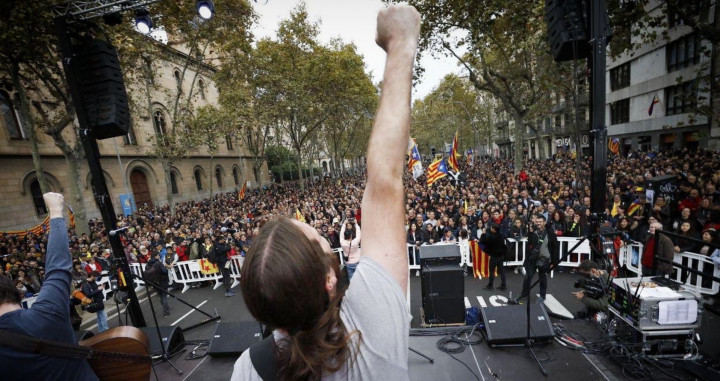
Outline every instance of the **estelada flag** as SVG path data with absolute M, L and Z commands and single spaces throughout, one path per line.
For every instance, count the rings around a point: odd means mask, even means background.
M 437 180 L 448 175 L 448 171 L 444 159 L 441 158 L 432 163 L 428 166 L 427 175 L 426 173 L 427 178 L 427 182 L 428 186 L 432 185 Z
M 619 152 L 619 139 L 615 138 L 611 138 L 609 141 L 608 146 L 608 148 L 612 153 L 617 155 Z
M 205 275 L 211 275 L 216 273 L 220 271 L 219 270 L 218 266 L 205 259 L 200 259 L 199 261 L 201 273 Z
M 248 184 L 243 184 L 243 186 L 239 192 L 238 195 L 239 200 L 244 200 L 246 192 L 246 185 Z
M 471 240 L 469 242 L 472 259 L 473 267 L 473 274 L 475 278 L 479 278 L 488 277 L 490 273 L 489 268 L 490 258 L 483 250 L 480 244 L 476 241 Z M 497 269 L 496 274 L 497 276 Z

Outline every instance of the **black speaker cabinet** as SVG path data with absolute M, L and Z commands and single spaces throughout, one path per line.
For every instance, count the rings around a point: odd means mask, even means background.
M 556 61 L 564 61 L 589 57 L 590 50 L 590 46 L 588 42 L 588 26 L 585 21 L 585 13 L 582 0 L 546 0 L 545 5 L 546 17 L 545 17 L 548 28 L 548 42 L 550 46 L 551 53 Z
M 460 249 L 458 245 L 452 244 L 446 245 L 425 245 L 420 247 L 419 253 L 420 265 L 433 264 L 460 264 Z
M 185 344 L 184 334 L 181 328 L 177 326 L 163 326 L 159 327 L 161 338 L 158 335 L 158 331 L 156 327 L 144 327 L 140 328 L 148 337 L 150 345 L 150 354 L 153 356 L 157 356 L 162 354 L 161 341 L 169 355 L 173 355 L 179 352 L 184 348 Z
M 506 305 L 504 306 L 481 307 L 482 318 L 484 322 L 487 335 L 487 342 L 489 346 L 513 344 L 519 344 L 524 343 L 527 337 L 527 305 Z M 533 302 L 530 306 L 530 338 L 534 340 L 548 340 L 553 338 L 554 334 L 551 322 L 542 304 L 538 304 Z
M 445 264 L 443 265 L 424 265 L 422 268 L 421 285 L 422 297 L 422 305 L 425 317 L 425 324 L 448 324 L 463 323 L 465 319 L 464 288 L 464 282 L 462 268 L 455 264 Z
M 207 354 L 214 357 L 227 356 L 239 356 L 253 344 L 259 342 L 262 338 L 262 333 L 260 323 L 254 322 L 238 322 L 218 323 Z

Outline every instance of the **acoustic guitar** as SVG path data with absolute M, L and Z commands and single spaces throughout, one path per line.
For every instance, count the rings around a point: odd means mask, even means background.
M 149 355 L 149 340 L 143 331 L 131 326 L 120 326 L 106 331 L 78 343 L 78 345 L 93 348 L 89 361 L 93 370 L 101 381 L 146 381 L 150 379 L 152 359 Z

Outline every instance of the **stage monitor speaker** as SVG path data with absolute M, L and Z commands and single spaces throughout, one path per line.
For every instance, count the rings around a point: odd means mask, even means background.
M 441 244 L 439 245 L 425 245 L 420 247 L 419 255 L 421 267 L 427 264 L 460 264 L 460 249 L 458 245 L 454 244 Z
M 590 46 L 588 42 L 588 26 L 582 0 L 545 0 L 546 21 L 548 30 L 548 42 L 552 55 L 556 61 L 565 61 L 586 58 L 590 55 Z
M 86 114 L 91 128 L 96 139 L 103 139 L 125 135 L 129 132 L 130 120 L 130 114 L 126 90 L 116 49 L 110 44 L 101 40 L 94 40 L 88 43 L 73 47 L 77 54 L 74 63 L 74 71 L 82 97 L 80 105 Z
M 507 305 L 503 306 L 481 307 L 481 313 L 487 335 L 487 342 L 489 346 L 508 344 L 520 344 L 524 343 L 527 337 L 527 305 Z M 548 340 L 554 338 L 554 333 L 551 322 L 542 304 L 532 303 L 530 306 L 530 339 L 537 340 Z
M 422 299 L 422 305 L 426 324 L 450 324 L 463 323 L 465 319 L 464 286 L 463 269 L 456 264 L 449 264 L 437 265 L 427 264 L 422 267 L 421 285 Z
M 84 330 L 86 331 L 75 331 L 75 335 L 78 343 L 79 342 L 88 339 L 94 336 L 94 334 L 93 332 L 89 330 Z
M 162 344 L 169 355 L 173 355 L 182 350 L 185 346 L 184 334 L 181 327 L 176 326 L 161 326 L 159 328 L 162 339 Z M 156 327 L 143 327 L 139 329 L 147 335 L 150 345 L 150 354 L 153 356 L 157 356 L 162 354 L 162 350 Z
M 213 357 L 228 356 L 239 356 L 253 344 L 259 342 L 262 338 L 262 331 L 259 323 L 253 321 L 251 322 L 238 322 L 218 323 L 214 334 L 212 338 L 208 354 Z

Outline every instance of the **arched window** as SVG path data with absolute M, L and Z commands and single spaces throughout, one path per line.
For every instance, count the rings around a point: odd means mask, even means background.
M 182 92 L 182 76 L 180 70 L 176 69 L 174 71 L 174 76 L 176 83 L 177 88 L 181 94 Z
M 198 169 L 197 168 L 194 172 L 194 176 L 197 190 L 199 191 L 203 190 L 203 186 L 201 176 L 201 171 Z
M 218 189 L 222 188 L 223 187 L 222 178 L 222 171 L 221 167 L 217 166 L 215 170 L 215 175 Z
M 177 177 L 174 171 L 170 173 L 171 186 L 171 190 L 173 195 L 175 195 L 179 194 L 179 190 L 177 182 Z
M 166 120 L 162 111 L 158 110 L 156 111 L 155 111 L 153 115 L 154 127 L 157 134 L 161 135 L 165 135 L 167 131 L 167 127 Z
M 3 116 L 7 132 L 10 139 L 17 140 L 23 140 L 27 139 L 27 135 L 19 120 L 17 111 L 15 108 L 11 99 L 7 93 L 0 91 L 0 111 Z
M 254 177 L 256 182 L 259 182 L 260 177 L 259 170 L 259 169 L 254 167 L 253 169 Z
M 40 185 L 37 179 L 34 179 L 30 185 L 30 191 L 35 209 L 36 215 L 39 217 L 47 215 L 47 209 L 44 201 L 43 196 Z
M 239 176 L 238 169 L 239 168 L 235 167 L 233 169 L 233 175 L 234 183 L 237 187 L 239 184 Z
M 204 100 L 205 98 L 205 85 L 203 80 L 199 78 L 198 83 L 198 90 L 200 98 Z

